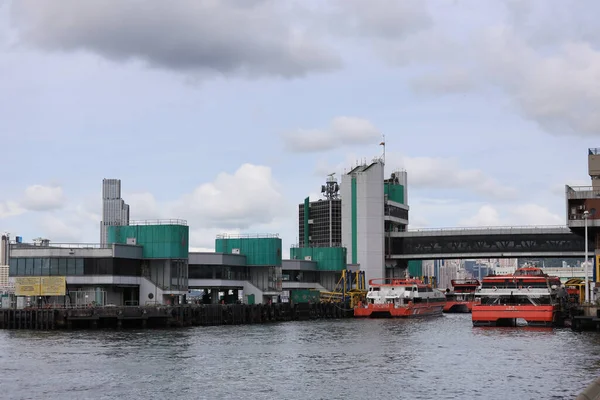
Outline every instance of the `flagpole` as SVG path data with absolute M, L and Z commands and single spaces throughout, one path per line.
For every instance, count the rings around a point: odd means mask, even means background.
M 383 163 L 385 166 L 385 157 L 386 153 L 385 146 L 385 136 L 383 133 L 382 137 L 382 141 L 381 144 L 383 147 Z

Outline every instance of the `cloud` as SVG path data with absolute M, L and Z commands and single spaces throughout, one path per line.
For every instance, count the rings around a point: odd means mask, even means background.
M 313 152 L 321 152 L 345 146 L 373 143 L 378 144 L 377 140 L 381 138 L 381 134 L 375 126 L 369 121 L 361 118 L 341 116 L 334 118 L 331 122 L 329 127 L 321 130 L 317 129 L 308 130 L 302 129 L 287 133 L 283 135 L 285 149 L 292 152 L 304 153 Z
M 122 195 L 130 206 L 131 218 L 136 220 L 155 219 L 186 219 L 190 228 L 190 246 L 202 248 L 214 248 L 214 240 L 217 234 L 225 233 L 229 234 L 248 233 L 279 233 L 280 219 L 285 218 L 295 221 L 294 214 L 295 210 L 294 205 L 287 203 L 281 192 L 280 184 L 273 178 L 270 167 L 249 164 L 243 164 L 232 174 L 225 172 L 218 174 L 214 181 L 201 184 L 190 192 L 173 201 L 158 202 L 152 193 L 131 193 Z
M 273 179 L 270 167 L 249 164 L 243 164 L 232 174 L 224 172 L 219 174 L 213 182 L 201 184 L 192 193 L 185 195 L 173 205 L 172 210 L 176 217 L 194 220 L 197 226 L 205 228 L 230 228 L 249 229 L 253 224 L 269 222 L 281 213 L 283 200 L 278 183 Z
M 386 157 L 386 175 L 396 170 L 401 169 L 407 170 L 409 190 L 416 189 L 445 189 L 452 190 L 456 189 L 472 191 L 482 196 L 499 200 L 511 200 L 516 198 L 518 193 L 515 188 L 503 184 L 494 178 L 485 174 L 482 170 L 463 167 L 457 159 L 451 158 L 425 157 L 407 157 L 395 152 L 387 152 Z M 341 173 L 355 165 L 358 158 L 354 155 L 348 155 L 345 162 L 335 165 L 329 164 L 326 160 L 322 159 L 317 162 L 315 173 L 321 176 L 334 172 Z
M 270 0 L 241 1 L 237 0 L 182 0 L 175 2 L 154 2 L 127 0 L 67 0 L 60 3 L 24 0 L 12 2 L 12 20 L 22 42 L 50 51 L 90 51 L 110 60 L 121 62 L 133 59 L 141 60 L 153 67 L 186 73 L 201 72 L 216 72 L 227 76 L 238 75 L 253 77 L 263 76 L 300 77 L 312 72 L 330 71 L 341 67 L 340 59 L 333 50 L 327 47 L 322 39 L 311 36 L 311 30 L 304 25 L 299 17 L 299 3 L 287 8 L 278 1 Z
M 58 216 L 50 214 L 45 214 L 40 217 L 38 224 L 39 231 L 47 238 L 56 243 L 79 243 L 84 235 L 84 230 L 79 219 L 66 216 Z
M 62 187 L 58 186 L 53 186 L 33 185 L 26 188 L 24 196 L 20 203 L 24 209 L 32 211 L 47 211 L 59 209 L 64 207 L 66 200 L 64 196 Z
M 481 44 L 481 70 L 486 72 L 485 78 L 502 88 L 525 117 L 535 121 L 547 132 L 558 135 L 588 136 L 600 134 L 600 117 L 597 112 L 600 107 L 600 53 L 587 42 L 573 42 L 563 43 L 554 51 L 549 54 L 547 50 L 532 48 L 510 27 L 499 27 L 486 31 Z
M 5 201 L 0 203 L 0 219 L 8 218 L 10 217 L 17 216 L 27 211 L 19 205 L 19 203 L 12 201 Z
M 482 205 L 475 214 L 470 217 L 461 220 L 458 225 L 475 227 L 480 226 L 552 226 L 565 225 L 565 219 L 553 213 L 547 208 L 537 204 L 529 203 L 517 205 L 505 210 L 502 214 L 497 208 L 489 204 Z
M 356 32 L 369 39 L 370 48 L 387 64 L 400 68 L 412 67 L 407 72 L 412 75 L 409 85 L 414 92 L 433 95 L 476 91 L 483 95 L 498 89 L 507 96 L 512 107 L 525 118 L 535 122 L 546 132 L 554 135 L 593 136 L 600 134 L 600 57 L 600 31 L 595 17 L 600 11 L 600 3 L 593 1 L 579 1 L 573 4 L 558 0 L 530 1 L 505 0 L 475 3 L 465 2 L 432 2 L 409 6 L 421 22 L 404 32 L 376 28 L 371 13 L 386 13 L 386 7 L 365 2 L 361 12 L 352 12 Z M 459 28 L 451 22 L 453 16 L 460 16 L 464 22 Z
M 332 23 L 330 25 L 338 32 L 343 35 L 356 35 L 360 37 L 375 38 L 385 38 L 396 40 L 431 26 L 432 20 L 427 8 L 427 4 L 420 0 L 380 0 L 373 2 L 368 2 L 361 0 L 335 0 L 331 2 L 334 8 L 330 15 Z

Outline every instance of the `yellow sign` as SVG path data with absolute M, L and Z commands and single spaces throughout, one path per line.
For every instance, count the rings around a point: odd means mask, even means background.
M 15 277 L 15 294 L 18 296 L 64 296 L 66 293 L 66 278 L 63 276 L 46 276 L 42 277 Z
M 63 276 L 46 276 L 41 278 L 40 296 L 64 296 L 66 292 L 66 278 Z
M 40 296 L 40 284 L 41 280 L 40 277 L 16 277 L 15 280 L 15 294 L 18 296 Z
M 596 257 L 596 265 L 595 263 L 596 271 L 596 282 L 600 282 L 600 254 L 597 254 Z

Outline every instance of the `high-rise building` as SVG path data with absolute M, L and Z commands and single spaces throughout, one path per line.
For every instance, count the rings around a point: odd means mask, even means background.
M 347 248 L 347 264 L 360 265 L 360 270 L 365 271 L 365 278 L 367 282 L 372 279 L 385 277 L 384 224 L 385 201 L 384 196 L 384 165 L 382 160 L 377 159 L 369 164 L 359 165 L 343 175 L 341 185 L 342 207 L 342 245 Z
M 2 234 L 0 238 L 0 266 L 5 265 L 9 265 L 9 235 L 7 234 Z
M 130 215 L 129 205 L 125 203 L 121 196 L 121 179 L 103 179 L 102 186 L 102 197 L 103 203 L 101 227 L 101 236 L 100 241 L 102 245 L 106 245 L 108 242 L 108 226 L 118 226 L 129 225 Z
M 311 202 L 308 196 L 299 207 L 299 247 L 342 247 L 342 205 L 339 193 L 339 186 L 332 173 L 328 178 L 325 185 L 322 185 L 321 192 L 324 198 Z

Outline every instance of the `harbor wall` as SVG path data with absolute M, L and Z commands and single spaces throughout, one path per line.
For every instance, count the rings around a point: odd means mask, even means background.
M 249 324 L 318 319 L 344 318 L 353 317 L 353 312 L 340 305 L 331 303 L 307 304 L 278 303 L 274 304 L 235 304 L 229 305 L 215 304 L 205 305 L 108 307 L 36 309 L 0 309 L 0 329 L 56 330 L 63 329 L 83 329 L 158 328 L 200 326 Z

